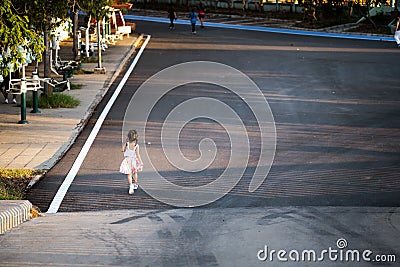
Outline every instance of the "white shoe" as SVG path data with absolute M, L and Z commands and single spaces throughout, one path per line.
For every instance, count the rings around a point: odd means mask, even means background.
M 137 188 L 138 190 L 138 184 L 134 184 L 133 183 L 135 191 Z
M 14 99 L 12 100 L 15 105 L 17 103 L 16 99 Z
M 8 104 L 8 99 L 5 99 L 4 102 L 6 104 Z
M 134 194 L 134 185 L 132 184 L 130 184 L 129 191 L 128 193 L 131 195 L 132 194 Z

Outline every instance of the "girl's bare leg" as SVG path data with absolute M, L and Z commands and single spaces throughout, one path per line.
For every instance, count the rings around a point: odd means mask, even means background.
M 127 175 L 128 181 L 129 186 L 131 183 L 132 185 L 132 174 L 129 174 Z
M 128 174 L 127 177 L 128 177 L 129 189 L 128 193 L 131 194 L 135 193 L 134 192 L 134 185 L 132 183 L 132 174 Z
M 134 173 L 134 184 L 137 184 L 138 174 L 136 173 Z

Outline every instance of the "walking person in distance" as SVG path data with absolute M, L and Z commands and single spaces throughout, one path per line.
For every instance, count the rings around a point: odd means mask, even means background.
M 174 25 L 174 20 L 178 19 L 177 18 L 176 12 L 174 8 L 173 4 L 171 4 L 169 9 L 168 10 L 168 16 L 170 20 L 170 22 L 169 29 L 172 30 L 175 28 Z
M 8 97 L 9 95 L 10 79 L 14 79 L 19 78 L 19 72 L 13 72 L 3 78 L 3 80 L 0 84 L 0 89 L 4 97 L 4 103 L 7 104 L 9 103 Z M 15 105 L 17 103 L 15 94 L 12 94 L 12 101 Z
M 198 13 L 194 11 L 196 10 L 193 8 L 189 15 L 190 23 L 191 21 L 192 34 L 196 34 L 197 33 L 196 30 L 196 23 L 198 19 Z
M 205 12 L 205 6 L 201 0 L 200 1 L 198 7 L 197 6 L 198 12 L 198 17 L 201 24 L 201 28 L 204 28 L 204 24 Z
M 397 16 L 397 20 L 395 29 L 394 38 L 395 39 L 398 46 L 400 49 L 400 13 L 398 13 Z

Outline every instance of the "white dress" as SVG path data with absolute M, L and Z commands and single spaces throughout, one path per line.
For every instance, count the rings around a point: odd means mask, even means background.
M 120 166 L 120 172 L 124 174 L 128 174 L 135 173 L 139 171 L 142 171 L 142 166 L 139 161 L 136 154 L 136 149 L 138 148 L 138 144 L 136 144 L 134 148 L 130 150 L 129 143 L 126 144 L 126 149 L 124 153 L 124 158 Z

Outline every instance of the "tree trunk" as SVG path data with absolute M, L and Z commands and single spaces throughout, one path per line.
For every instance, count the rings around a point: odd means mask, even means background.
M 81 57 L 79 45 L 79 41 L 78 28 L 78 11 L 76 7 L 75 10 L 73 13 L 73 46 L 74 60 L 79 62 Z
M 50 65 L 50 54 L 51 52 L 49 36 L 48 30 L 44 32 L 44 36 L 45 50 L 43 59 L 44 67 L 44 77 L 46 78 L 50 78 L 51 74 Z M 44 83 L 44 94 L 47 95 L 51 95 L 52 93 L 52 87 L 50 86 L 46 83 Z
M 97 33 L 98 55 L 98 68 L 101 69 L 102 67 L 102 54 L 101 56 L 102 50 L 101 33 L 100 29 L 101 27 L 101 19 L 98 19 L 96 25 L 97 23 Z

